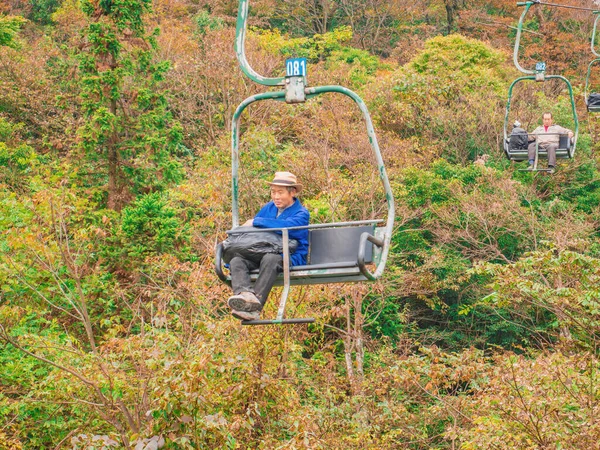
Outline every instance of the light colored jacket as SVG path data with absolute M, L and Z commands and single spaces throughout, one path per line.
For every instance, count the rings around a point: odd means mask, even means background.
M 552 124 L 546 132 L 543 125 L 535 129 L 532 133 L 534 135 L 541 134 L 543 135 L 536 136 L 536 141 L 537 139 L 539 145 L 544 145 L 554 143 L 559 144 L 559 135 L 563 134 L 566 135 L 572 131 L 568 129 L 555 124 Z M 545 135 L 542 133 L 556 133 L 551 135 Z

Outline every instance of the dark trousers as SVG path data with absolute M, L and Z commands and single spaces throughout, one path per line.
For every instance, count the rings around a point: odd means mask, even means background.
M 548 166 L 556 166 L 556 151 L 558 148 L 558 143 L 549 143 L 547 144 L 542 144 L 539 146 L 547 151 L 548 159 Z M 529 143 L 528 150 L 528 160 L 535 160 L 536 145 L 536 141 Z
M 242 292 L 253 292 L 262 304 L 264 306 L 278 274 L 283 271 L 283 259 L 281 255 L 277 254 L 267 254 L 262 257 L 259 263 L 237 256 L 230 260 L 230 269 L 233 293 L 237 295 Z M 250 271 L 259 269 L 259 273 L 258 278 L 253 287 L 250 279 Z

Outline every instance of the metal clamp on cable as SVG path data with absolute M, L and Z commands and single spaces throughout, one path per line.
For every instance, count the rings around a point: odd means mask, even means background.
M 306 58 L 294 58 L 286 61 L 285 93 L 285 101 L 289 104 L 304 103 L 306 100 L 306 93 L 305 89 L 307 85 L 307 62 Z
M 545 76 L 546 66 L 545 62 L 537 62 L 535 68 L 535 81 L 540 82 L 546 81 L 545 80 Z

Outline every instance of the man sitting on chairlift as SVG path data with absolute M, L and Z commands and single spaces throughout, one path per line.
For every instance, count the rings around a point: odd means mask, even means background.
M 570 140 L 574 135 L 571 130 L 553 124 L 552 112 L 544 112 L 542 116 L 543 121 L 543 125 L 535 129 L 530 136 L 533 140 L 528 147 L 528 170 L 534 170 L 534 166 L 536 150 L 536 140 L 539 148 L 546 150 L 548 159 L 548 173 L 554 173 L 556 162 L 556 152 L 559 146 L 560 135 L 568 134 Z
M 268 253 L 261 257 L 260 263 L 237 256 L 231 259 L 230 264 L 231 282 L 234 295 L 229 298 L 228 303 L 232 310 L 232 316 L 242 320 L 257 320 L 279 273 L 283 271 L 283 258 L 281 254 Z M 283 228 L 301 226 L 307 226 L 309 222 L 309 212 L 296 197 L 302 188 L 295 175 L 289 172 L 276 172 L 273 181 L 268 183 L 271 187 L 270 192 L 272 201 L 263 206 L 253 219 L 246 221 L 242 226 L 253 226 L 259 228 Z M 297 240 L 298 245 L 295 251 L 290 257 L 290 266 L 306 264 L 306 259 L 308 252 L 308 229 L 289 230 L 289 238 Z M 251 283 L 250 272 L 259 269 L 259 275 L 253 287 Z

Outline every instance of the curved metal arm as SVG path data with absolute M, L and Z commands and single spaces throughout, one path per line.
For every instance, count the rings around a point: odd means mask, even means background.
M 524 18 L 533 4 L 539 4 L 539 1 L 530 1 L 526 2 L 518 2 L 517 5 L 520 6 L 526 6 L 520 18 L 517 29 L 517 33 L 515 43 L 513 54 L 513 60 L 514 64 L 518 70 L 526 74 L 535 74 L 536 72 L 532 70 L 524 69 L 519 63 L 518 58 L 518 54 L 519 50 Z
M 239 161 L 239 124 L 243 111 L 251 104 L 257 101 L 269 99 L 283 101 L 285 100 L 285 91 L 276 91 L 257 94 L 247 98 L 239 105 L 234 113 L 232 120 L 232 228 L 239 227 L 239 188 L 238 183 Z
M 585 84 L 584 93 L 584 100 L 587 107 L 589 94 L 589 89 L 591 73 L 591 69 L 593 65 L 599 61 L 600 61 L 600 58 L 595 58 L 597 59 L 592 60 L 588 66 Z
M 573 158 L 575 151 L 578 137 L 579 123 L 575 105 L 575 101 L 571 84 L 565 77 L 557 75 L 548 75 L 545 80 L 554 79 L 560 79 L 566 83 L 569 93 L 575 127 L 572 147 L 569 150 L 569 157 Z M 508 122 L 513 89 L 517 83 L 526 80 L 536 81 L 535 76 L 526 76 L 518 78 L 510 84 L 504 122 L 504 143 L 508 138 Z
M 220 280 L 226 283 L 227 283 L 227 278 L 223 272 L 222 266 L 222 262 L 223 244 L 219 243 L 216 248 L 215 255 L 215 271 Z
M 366 126 L 370 144 L 376 160 L 380 179 L 384 188 L 388 210 L 388 214 L 383 239 L 381 259 L 375 272 L 375 276 L 380 276 L 386 264 L 389 250 L 395 217 L 395 207 L 393 194 L 385 168 L 374 129 L 369 112 L 363 100 L 354 92 L 341 86 L 320 86 L 316 87 L 306 88 L 306 95 L 308 99 L 324 93 L 334 92 L 343 94 L 353 99 L 358 106 L 363 116 Z M 243 101 L 234 112 L 232 123 L 232 215 L 233 229 L 239 225 L 239 202 L 238 182 L 239 160 L 239 124 L 241 115 L 247 106 L 257 101 L 264 100 L 285 100 L 285 91 L 276 91 L 252 96 Z
M 361 234 L 359 242 L 358 254 L 357 258 L 358 266 L 362 274 L 369 280 L 373 281 L 379 278 L 382 274 L 383 268 L 380 269 L 381 264 L 377 267 L 375 273 L 371 272 L 366 266 L 365 262 L 366 246 L 367 241 L 371 242 L 381 248 L 385 245 L 384 241 L 375 237 L 367 232 Z
M 257 73 L 249 64 L 246 58 L 245 51 L 245 40 L 247 28 L 247 21 L 249 5 L 249 0 L 239 0 L 238 14 L 237 18 L 236 29 L 235 50 L 242 72 L 253 81 L 260 84 L 270 86 L 284 85 L 285 77 L 273 78 L 265 77 Z
M 595 47 L 595 43 L 596 33 L 598 21 L 600 18 L 600 11 L 594 11 L 594 13 L 592 13 L 596 15 L 596 18 L 594 22 L 593 31 L 591 41 L 591 50 L 594 55 L 600 58 L 600 54 L 596 52 Z

